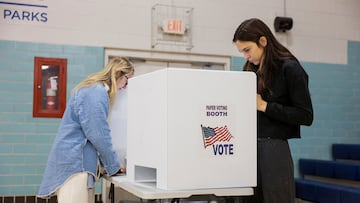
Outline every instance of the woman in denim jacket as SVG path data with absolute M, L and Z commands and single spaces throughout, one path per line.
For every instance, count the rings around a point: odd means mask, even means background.
M 131 62 L 124 58 L 115 58 L 106 65 L 104 69 L 87 77 L 84 81 L 80 82 L 74 89 L 65 111 L 56 137 L 49 156 L 42 182 L 40 186 L 38 196 L 44 198 L 57 194 L 58 203 L 66 203 L 94 202 L 94 194 L 93 189 L 97 171 L 98 163 L 100 163 L 108 175 L 113 175 L 119 172 L 125 172 L 125 166 L 121 166 L 111 141 L 110 131 L 108 123 L 108 116 L 109 110 L 114 102 L 117 90 L 126 87 L 128 78 L 132 76 L 134 72 L 134 68 Z

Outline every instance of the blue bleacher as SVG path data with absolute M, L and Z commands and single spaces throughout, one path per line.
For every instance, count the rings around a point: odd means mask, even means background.
M 336 160 L 347 160 L 360 161 L 360 144 L 333 144 L 332 147 L 332 151 L 333 159 Z
M 323 177 L 339 179 L 343 179 L 355 181 L 360 181 L 360 163 L 350 162 L 343 162 L 328 160 L 305 159 L 300 159 L 299 162 L 300 173 L 303 175 L 310 175 Z
M 295 179 L 296 187 L 296 197 L 303 200 L 322 203 L 360 203 L 360 144 L 333 144 L 332 148 L 333 160 L 302 159 L 299 160 L 299 171 L 303 177 Z
M 325 183 L 320 181 L 310 180 L 299 178 L 295 180 L 296 188 L 296 196 L 304 200 L 309 201 L 321 203 L 360 203 L 360 189 L 358 188 L 328 183 Z

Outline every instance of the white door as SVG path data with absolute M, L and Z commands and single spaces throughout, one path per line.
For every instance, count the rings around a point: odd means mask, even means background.
M 137 58 L 125 56 L 127 57 L 132 61 L 135 67 L 135 72 L 134 76 L 135 76 L 147 73 L 165 68 L 171 67 L 174 68 L 188 68 L 195 69 L 214 70 L 225 70 L 225 64 L 216 63 L 210 62 L 186 61 L 174 61 L 170 59 L 153 59 Z M 109 61 L 110 59 L 115 56 L 109 56 Z

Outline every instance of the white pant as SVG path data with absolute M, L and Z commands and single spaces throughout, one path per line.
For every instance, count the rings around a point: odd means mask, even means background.
M 66 181 L 57 191 L 57 197 L 58 203 L 93 203 L 95 202 L 94 189 L 88 189 L 87 184 L 88 177 L 88 173 L 86 172 L 82 172 L 74 175 L 67 180 Z

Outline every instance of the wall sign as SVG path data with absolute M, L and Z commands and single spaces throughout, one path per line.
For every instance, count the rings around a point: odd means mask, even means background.
M 39 3 L 31 3 L 29 0 L 29 3 L 21 3 L 4 1 L 0 1 L 0 6 L 2 14 L 2 21 L 13 22 L 31 22 L 46 23 L 48 20 L 48 15 L 47 11 L 48 7 L 45 3 L 44 1 L 35 1 Z

